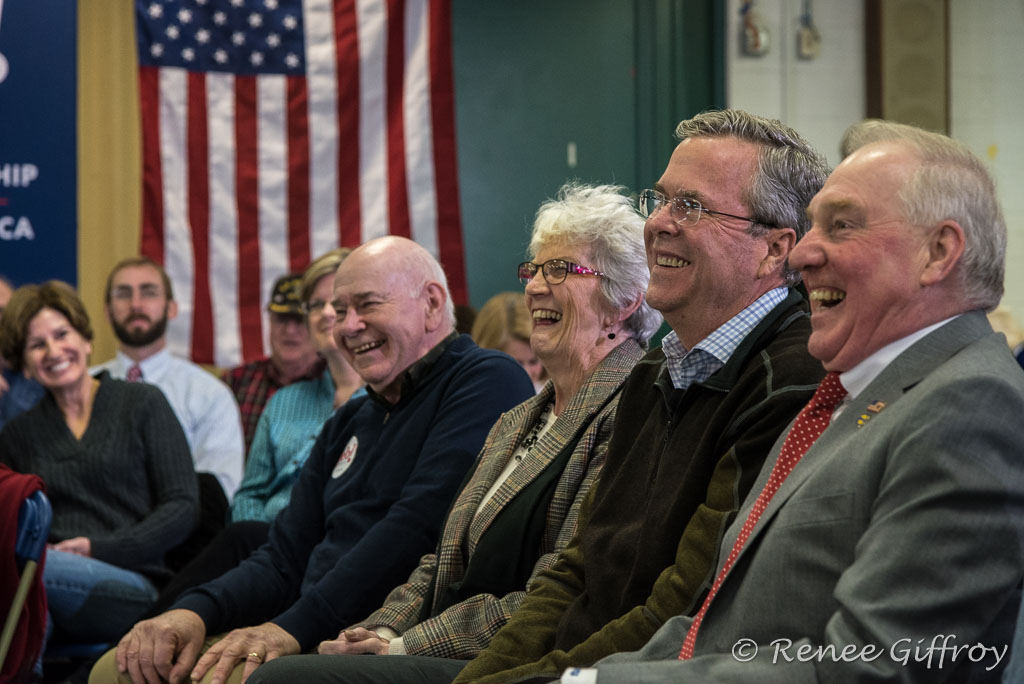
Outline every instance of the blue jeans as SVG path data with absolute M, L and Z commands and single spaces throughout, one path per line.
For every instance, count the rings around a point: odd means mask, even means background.
M 158 592 L 151 582 L 140 574 L 91 558 L 49 549 L 47 553 L 43 577 L 48 602 L 49 624 L 59 630 L 69 641 L 79 643 L 95 643 L 119 639 L 156 601 Z

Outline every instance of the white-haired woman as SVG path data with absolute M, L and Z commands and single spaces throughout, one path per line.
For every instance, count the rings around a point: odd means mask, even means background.
M 601 470 L 613 425 L 620 388 L 661 319 L 644 301 L 648 272 L 643 240 L 643 222 L 619 187 L 568 185 L 538 210 L 530 246 L 532 257 L 517 268 L 534 323 L 529 344 L 549 372 L 549 381 L 537 395 L 503 415 L 491 431 L 475 468 L 448 515 L 437 553 L 425 556 L 406 584 L 394 589 L 383 606 L 367 619 L 320 646 L 320 656 L 288 656 L 260 667 L 253 675 L 258 682 L 335 682 L 369 675 L 376 682 L 402 681 L 406 663 L 420 675 L 437 667 L 437 681 L 450 681 L 465 660 L 480 652 L 522 602 L 528 582 L 540 571 L 549 567 L 576 532 L 579 505 Z M 348 658 L 337 654 L 430 655 L 434 659 Z

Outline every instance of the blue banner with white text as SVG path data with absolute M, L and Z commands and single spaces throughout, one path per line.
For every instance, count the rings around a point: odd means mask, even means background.
M 56 278 L 77 285 L 76 20 L 77 3 L 72 0 L 0 0 L 0 272 L 16 285 Z

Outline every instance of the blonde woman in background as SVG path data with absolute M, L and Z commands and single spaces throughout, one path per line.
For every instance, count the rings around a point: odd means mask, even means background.
M 499 350 L 514 358 L 528 373 L 535 388 L 538 393 L 547 380 L 547 374 L 540 359 L 533 352 L 530 347 L 530 338 L 533 328 L 533 320 L 522 292 L 506 291 L 495 295 L 488 300 L 477 315 L 472 328 L 471 337 L 481 347 Z

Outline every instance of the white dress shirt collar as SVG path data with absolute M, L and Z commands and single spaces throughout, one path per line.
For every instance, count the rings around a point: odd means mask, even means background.
M 143 381 L 154 383 L 160 380 L 167 371 L 171 358 L 169 350 L 166 348 L 139 362 Z M 132 367 L 136 362 L 119 349 L 116 355 L 116 372 L 115 377 L 122 379 L 126 377 L 128 369 Z
M 919 340 L 960 315 L 959 314 L 926 327 L 888 344 L 875 352 L 862 361 L 853 368 L 840 374 L 840 380 L 843 386 L 847 391 L 847 396 L 842 405 L 865 390 L 872 381 L 891 363 L 903 352 Z

